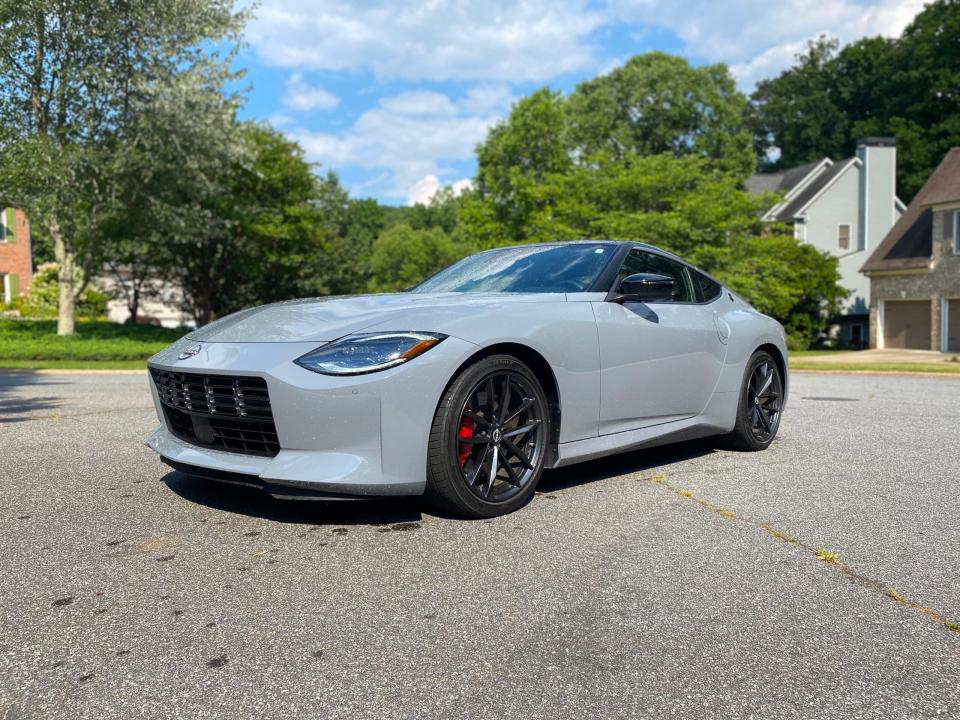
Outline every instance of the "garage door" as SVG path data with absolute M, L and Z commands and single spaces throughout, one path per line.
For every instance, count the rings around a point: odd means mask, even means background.
M 947 337 L 947 348 L 949 352 L 960 352 L 960 299 L 949 300 L 948 314 Z
M 924 301 L 885 301 L 884 306 L 884 347 L 889 348 L 918 349 L 931 350 L 931 303 L 928 299 Z

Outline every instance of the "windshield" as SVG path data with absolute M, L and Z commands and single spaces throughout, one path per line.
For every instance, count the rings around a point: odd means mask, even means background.
M 500 292 L 533 293 L 560 293 L 589 291 L 613 255 L 616 247 L 610 244 L 577 242 L 562 245 L 538 246 L 517 246 L 486 251 L 466 258 L 443 270 L 411 290 L 416 293 L 462 292 L 467 293 Z

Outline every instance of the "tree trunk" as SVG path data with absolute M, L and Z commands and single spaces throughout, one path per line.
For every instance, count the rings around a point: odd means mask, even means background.
M 50 235 L 54 242 L 54 253 L 59 266 L 58 282 L 59 290 L 59 300 L 57 330 L 58 336 L 66 336 L 75 334 L 76 266 L 76 254 L 67 249 L 60 226 L 54 219 L 49 225 Z
M 128 323 L 133 324 L 138 324 L 138 314 L 140 301 L 139 292 L 139 286 L 134 282 L 130 299 L 128 305 L 128 309 L 130 313 L 130 318 L 128 319 Z

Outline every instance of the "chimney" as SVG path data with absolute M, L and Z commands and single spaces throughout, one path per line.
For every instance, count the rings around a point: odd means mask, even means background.
M 895 197 L 896 193 L 896 143 L 893 137 L 868 137 L 856 141 L 856 154 L 862 165 L 860 175 L 860 194 L 858 250 L 862 251 L 875 249 L 896 221 Z

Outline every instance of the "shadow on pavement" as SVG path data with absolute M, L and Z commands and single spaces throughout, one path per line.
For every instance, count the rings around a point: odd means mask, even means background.
M 161 479 L 173 492 L 186 500 L 217 510 L 285 523 L 310 524 L 317 525 L 328 524 L 351 525 L 370 524 L 375 525 L 417 522 L 421 520 L 423 501 L 421 497 L 401 497 L 384 499 L 349 501 L 279 500 L 258 489 L 209 480 L 173 471 Z
M 693 459 L 712 454 L 715 450 L 715 439 L 707 438 L 614 455 L 554 470 L 547 470 L 537 488 L 537 493 L 547 493 L 560 492 L 569 488 L 596 481 L 638 472 L 653 471 L 662 466 Z
M 398 497 L 383 499 L 333 502 L 304 500 L 279 500 L 258 489 L 223 483 L 172 471 L 161 479 L 174 493 L 186 500 L 217 510 L 286 523 L 321 525 L 329 524 L 350 525 L 384 525 L 420 522 L 426 504 L 421 497 Z M 626 474 L 654 470 L 661 466 L 696 458 L 715 452 L 709 439 L 705 441 L 694 441 L 616 455 L 546 472 L 537 489 L 537 493 L 560 493 L 573 487 Z M 456 517 L 429 507 L 429 514 L 447 519 Z
M 62 398 L 52 395 L 37 395 L 23 396 L 16 390 L 29 386 L 54 386 L 67 384 L 66 382 L 47 376 L 26 372 L 0 373 L 0 424 L 26 421 L 31 419 L 38 413 L 53 410 L 61 406 Z

